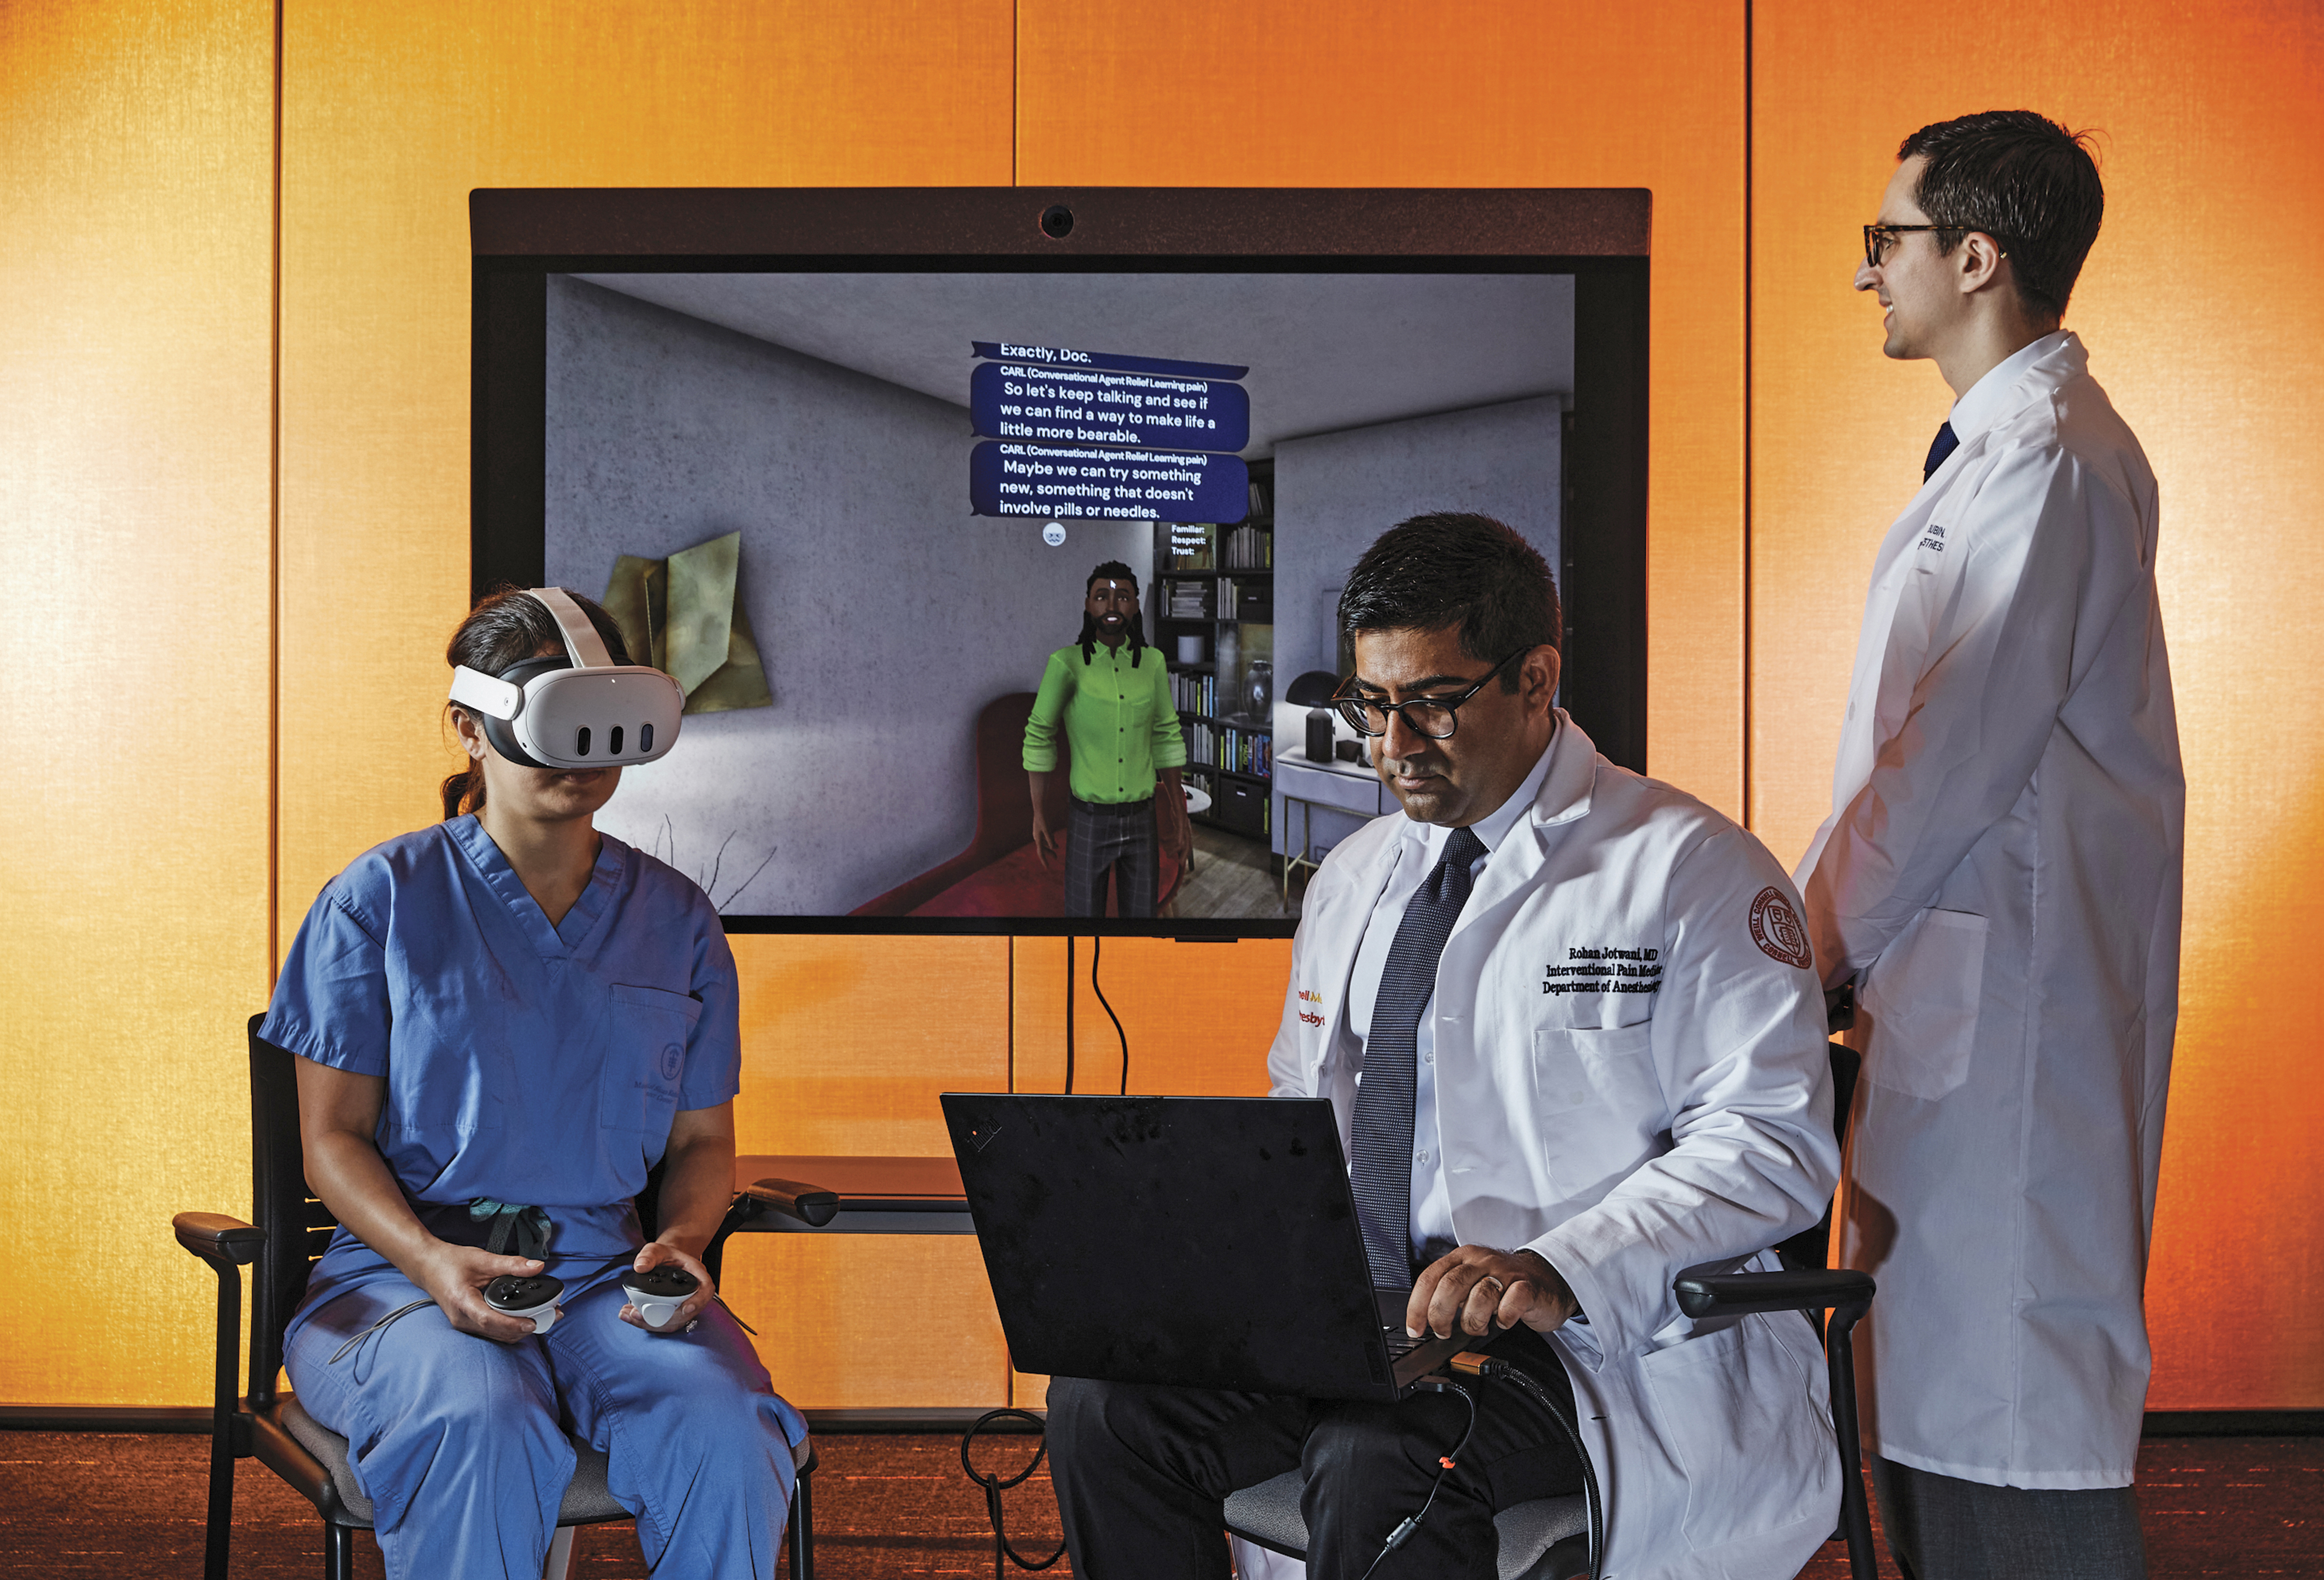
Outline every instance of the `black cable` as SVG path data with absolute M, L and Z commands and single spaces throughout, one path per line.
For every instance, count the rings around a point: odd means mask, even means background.
M 1074 1000 L 1075 996 L 1074 939 L 1070 931 L 1066 936 L 1065 1000 L 1065 1064 L 1064 1091 L 1067 1095 L 1073 1093 L 1074 1067 Z
M 1600 1494 L 1593 1466 L 1580 1436 L 1577 1423 L 1565 1413 L 1539 1381 L 1517 1365 L 1499 1357 L 1485 1356 L 1477 1369 L 1480 1375 L 1517 1382 L 1554 1420 L 1574 1453 L 1582 1472 L 1588 1517 L 1588 1563 L 1583 1580 L 1597 1580 L 1603 1554 L 1603 1521 Z M 1462 1357 L 1459 1362 L 1465 1366 L 1468 1357 Z
M 983 1488 L 989 1518 L 995 1536 L 994 1580 L 1001 1580 L 1005 1573 L 1004 1559 L 1028 1572 L 1038 1572 L 1055 1566 L 1066 1552 L 1063 1541 L 1056 1552 L 1038 1561 L 1028 1560 L 1016 1551 L 1005 1536 L 1001 1492 L 1028 1480 L 1038 1468 L 1046 1452 L 1045 1426 L 1041 1418 L 1027 1409 L 1003 1407 L 983 1413 L 969 1427 L 961 1445 L 961 1460 L 964 1473 Z M 977 1473 L 969 1460 L 969 1447 L 988 1423 L 1000 1417 L 1016 1417 L 1041 1430 L 1035 1455 L 1024 1470 L 1008 1480 Z
M 1414 1386 L 1429 1391 L 1459 1394 L 1467 1407 L 1467 1418 L 1462 1434 L 1452 1451 L 1439 1458 L 1440 1469 L 1420 1510 L 1396 1527 L 1385 1540 L 1381 1549 L 1364 1572 L 1362 1580 L 1367 1580 L 1388 1554 L 1403 1544 L 1417 1529 L 1431 1508 L 1445 1476 L 1454 1468 L 1472 1433 L 1476 1421 L 1475 1400 L 1465 1388 L 1449 1379 L 1432 1377 L 1423 1379 Z
M 1093 991 L 1115 1028 L 1120 1043 L 1121 1058 L 1121 1073 L 1119 1095 L 1127 1096 L 1128 1057 L 1126 1032 L 1100 985 L 1099 970 L 1102 956 L 1102 934 L 1094 934 L 1093 938 L 1092 979 Z
M 328 1363 L 336 1364 L 365 1339 L 407 1316 L 434 1303 L 432 1297 L 422 1297 L 392 1311 L 346 1341 L 331 1356 Z

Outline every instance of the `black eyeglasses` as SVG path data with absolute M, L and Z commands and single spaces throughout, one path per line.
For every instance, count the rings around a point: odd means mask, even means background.
M 1951 228 L 1934 225 L 1889 225 L 1876 223 L 1863 226 L 1866 265 L 1876 269 L 1882 265 L 1886 252 L 1899 236 L 1905 233 L 1935 231 Z
M 1457 726 L 1457 710 L 1517 660 L 1534 650 L 1529 646 L 1517 650 L 1494 666 L 1487 674 L 1458 694 L 1443 697 L 1422 697 L 1397 703 L 1350 695 L 1334 697 L 1331 704 L 1356 732 L 1370 738 L 1386 735 L 1389 713 L 1401 715 L 1408 729 L 1431 739 L 1450 739 Z

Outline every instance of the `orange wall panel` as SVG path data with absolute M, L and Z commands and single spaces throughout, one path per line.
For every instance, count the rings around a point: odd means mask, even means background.
M 937 1096 L 945 1089 L 1006 1090 L 1010 1058 L 1010 941 L 1006 938 L 886 938 L 744 934 L 732 938 L 741 982 L 742 1072 L 735 1109 L 738 1152 L 803 1155 L 950 1155 Z M 967 1237 L 749 1234 L 730 1240 L 723 1289 L 761 1334 L 783 1337 L 761 1347 L 780 1392 L 801 1407 L 996 1406 L 1007 1402 L 1007 1356 L 975 1241 Z
M 18 0 L 0 13 L 0 507 L 27 582 L 0 649 L 86 744 L 7 767 L 0 1027 L 15 1099 L 0 1116 L 0 1179 L 19 1224 L 71 1238 L 105 1270 L 164 1280 L 160 1298 L 72 1335 L 5 1329 L 0 1399 L 160 1405 L 207 1398 L 208 1277 L 163 1235 L 168 1209 L 246 1202 L 241 1024 L 319 883 L 364 847 L 431 818 L 443 740 L 441 644 L 467 601 L 468 190 L 484 185 L 1007 183 L 1645 186 L 1654 191 L 1649 740 L 1654 771 L 1752 820 L 1786 860 L 1821 814 L 1867 568 L 1949 397 L 1929 368 L 1886 364 L 1848 274 L 1898 137 L 1927 119 L 2018 102 L 2105 129 L 2110 214 L 2070 319 L 2163 478 L 2164 585 L 2190 784 L 2186 988 L 2153 1277 L 2158 1407 L 2324 1404 L 2323 1239 L 2306 1204 L 2324 1158 L 2324 1063 L 2280 998 L 2323 936 L 2319 755 L 2324 727 L 2311 470 L 2324 420 L 2301 394 L 2324 372 L 2323 200 L 2310 153 L 2324 129 L 2324 13 L 2289 0 L 2202 8 L 2117 0 L 2042 18 L 1974 0 L 1926 36 L 1874 28 L 1827 0 L 1756 6 L 1752 293 L 1745 299 L 1745 9 L 1738 0 L 1634 6 L 1302 0 L 872 0 L 850 7 L 623 0 L 592 7 L 290 0 L 282 47 L 281 372 L 269 374 L 272 8 L 223 1 Z M 1057 939 L 874 940 L 744 936 L 743 1150 L 942 1151 L 932 1096 L 951 1085 L 1055 1089 L 1063 1077 L 1064 945 Z M 1038 1400 L 1044 1380 L 1010 1375 L 973 1242 L 762 1235 L 736 1242 L 727 1283 L 745 1315 L 774 1322 L 777 1381 L 803 1403 L 873 1406 Z M 1117 940 L 1103 966 L 1139 1091 L 1260 1091 L 1289 948 Z M 1121 1072 L 1078 947 L 1077 1086 L 1111 1090 Z M 270 605 L 269 402 L 281 395 L 280 597 Z M 1751 313 L 1750 669 L 1745 676 L 1745 314 Z M 142 1229 L 118 1209 L 170 1182 Z M 279 794 L 270 800 L 268 725 L 279 709 Z
M 175 1246 L 168 1224 L 173 1210 L 248 1211 L 250 1188 L 243 1022 L 267 992 L 272 20 L 267 5 L 14 0 L 0 9 L 0 510 L 10 574 L 0 648 L 11 747 L 0 762 L 0 1035 L 8 1080 L 0 1112 L 0 1192 L 18 1242 L 55 1248 L 95 1289 L 138 1289 L 144 1298 L 97 1301 L 67 1319 L 20 1299 L 0 1317 L 0 1400 L 134 1405 L 206 1400 L 215 1276 Z
M 1743 12 L 1734 2 L 1607 7 L 1559 0 L 1533 4 L 1391 4 L 1385 0 L 1019 0 L 1019 174 L 1024 184 L 1647 187 L 1655 193 L 1651 299 L 1648 748 L 1652 771 L 1737 816 L 1741 812 Z
M 1861 241 L 1902 137 L 1923 124 L 1989 107 L 2034 107 L 2075 127 L 2099 127 L 2107 215 L 2067 316 L 2089 346 L 2092 371 L 2143 440 L 2160 483 L 2163 523 L 2159 568 L 2190 792 L 2181 1009 L 2149 1292 L 2156 1408 L 2314 1408 L 2324 1404 L 2324 1348 L 2313 1314 L 2324 1289 L 2324 1230 L 2311 1204 L 2324 1156 L 2324 1060 L 2309 1017 L 2282 1013 L 2280 985 L 2307 978 L 2324 932 L 2324 507 L 2310 483 L 2324 445 L 2324 416 L 2309 394 L 2324 378 L 2324 192 L 2313 153 L 2324 131 L 2324 13 L 2303 2 L 2196 7 L 2140 0 L 2049 10 L 2031 32 L 2023 8 L 1980 0 L 1950 8 L 1941 30 L 1867 28 L 1858 11 L 1825 0 L 1757 8 L 1755 188 L 1754 817 L 1779 857 L 1795 859 L 1823 812 L 1862 599 L 1877 541 L 1917 486 L 1922 454 L 1951 399 L 1932 365 L 1885 362 L 1876 310 L 1849 289 Z
M 731 938 L 741 979 L 742 1076 L 735 1107 L 738 1152 L 800 1155 L 949 1156 L 950 1149 L 936 1097 L 943 1090 L 1007 1090 L 1010 1063 L 1010 941 L 1006 938 L 926 938 L 743 934 Z
M 1289 970 L 1289 940 L 1254 940 L 1237 943 L 1181 943 L 1157 938 L 1117 938 L 1103 943 L 1102 956 L 1090 938 L 1074 944 L 1074 1091 L 1109 1094 L 1122 1088 L 1122 1046 L 1126 1038 L 1130 1061 L 1129 1090 L 1139 1095 L 1259 1095 L 1268 1090 L 1266 1055 L 1277 1030 Z M 1022 938 L 1014 941 L 1014 1090 L 1057 1092 L 1065 1089 L 1066 940 Z M 1120 1034 L 1107 1014 L 1106 1002 L 1121 1022 Z
M 728 1242 L 721 1293 L 760 1334 L 757 1348 L 778 1392 L 801 1409 L 995 1408 L 1009 1402 L 1006 1351 L 975 1238 L 965 1235 L 901 1236 L 861 1234 L 750 1234 Z

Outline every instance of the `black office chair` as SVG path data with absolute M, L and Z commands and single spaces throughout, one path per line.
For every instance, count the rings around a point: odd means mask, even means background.
M 1829 1207 L 1821 1223 L 1779 1245 L 1785 1270 L 1680 1277 L 1673 1285 L 1680 1307 L 1688 1317 L 1702 1319 L 1795 1310 L 1821 1322 L 1827 1354 L 1830 1394 L 1841 1469 L 1842 1500 L 1839 1536 L 1848 1546 L 1852 1580 L 1877 1580 L 1877 1557 L 1861 1472 L 1851 1329 L 1868 1309 L 1877 1285 L 1865 1272 L 1824 1268 L 1831 1220 Z M 1499 1580 L 1578 1580 L 1589 1568 L 1588 1509 L 1584 1495 L 1575 1494 L 1520 1503 L 1496 1514 Z M 1260 1548 L 1296 1558 L 1304 1557 L 1308 1538 L 1301 1508 L 1304 1474 L 1296 1469 L 1228 1495 L 1224 1511 L 1228 1531 Z M 1835 1042 L 1829 1045 L 1835 1087 L 1835 1129 L 1843 1146 L 1859 1060 L 1855 1051 Z M 1833 1030 L 1847 1024 L 1835 1011 Z
M 350 1474 L 346 1440 L 311 1419 L 290 1392 L 277 1391 L 283 1331 L 337 1222 L 306 1187 L 300 1136 L 294 1055 L 259 1038 L 256 1016 L 249 1022 L 254 1225 L 224 1215 L 182 1212 L 172 1220 L 179 1243 L 218 1273 L 216 1386 L 205 1565 L 205 1580 L 226 1580 L 230 1539 L 235 1459 L 254 1456 L 311 1501 L 325 1525 L 324 1571 L 328 1580 L 352 1580 L 355 1530 L 373 1527 L 373 1508 Z M 632 1518 L 606 1490 L 606 1456 L 576 1439 L 578 1462 L 558 1512 L 558 1529 L 545 1568 L 548 1580 L 564 1580 L 575 1526 Z M 808 1189 L 770 1180 L 740 1197 L 702 1260 L 715 1280 L 720 1272 L 724 1240 L 739 1221 L 770 1208 L 827 1222 L 832 1207 Z M 813 1580 L 811 1479 L 817 1462 L 810 1437 L 794 1449 L 798 1484 L 787 1527 L 792 1580 Z M 243 1264 L 254 1264 L 247 1398 L 237 1398 Z M 637 1205 L 650 1234 L 659 1179 L 658 1169 Z

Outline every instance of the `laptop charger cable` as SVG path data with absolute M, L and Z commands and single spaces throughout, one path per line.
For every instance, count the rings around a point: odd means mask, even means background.
M 1588 1563 L 1583 1580 L 1598 1580 L 1603 1548 L 1603 1527 L 1600 1493 L 1593 1466 L 1579 1434 L 1577 1423 L 1552 1397 L 1540 1382 L 1523 1369 L 1500 1357 L 1476 1351 L 1463 1351 L 1448 1363 L 1452 1371 L 1464 1376 L 1486 1378 L 1512 1383 L 1529 1394 L 1557 1425 L 1582 1468 L 1588 1519 Z

